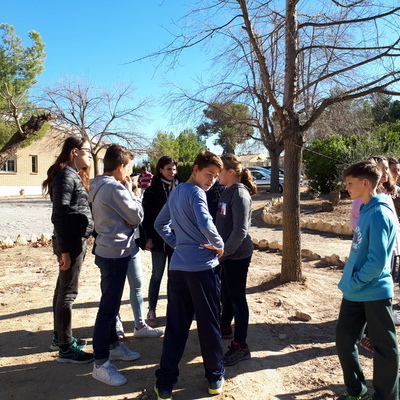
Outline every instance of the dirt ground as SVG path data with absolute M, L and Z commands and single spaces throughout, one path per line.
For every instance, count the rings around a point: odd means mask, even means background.
M 248 340 L 252 359 L 227 368 L 225 391 L 215 399 L 244 400 L 279 399 L 284 400 L 335 399 L 344 389 L 334 342 L 334 331 L 341 295 L 336 285 L 342 272 L 335 267 L 307 261 L 302 265 L 305 279 L 302 283 L 280 284 L 277 275 L 280 270 L 281 257 L 279 253 L 263 252 L 255 250 L 248 280 L 248 301 L 250 309 L 250 320 Z M 128 377 L 128 383 L 119 387 L 110 387 L 91 378 L 92 364 L 77 365 L 56 363 L 57 353 L 49 350 L 52 331 L 52 296 L 57 275 L 57 267 L 50 246 L 38 248 L 20 246 L 0 251 L 0 399 L 70 400 L 75 399 L 108 399 L 113 400 L 130 399 L 156 399 L 153 392 L 154 374 L 159 362 L 163 339 L 139 339 L 132 336 L 133 325 L 127 285 L 123 297 L 121 313 L 127 335 L 124 343 L 141 354 L 141 358 L 133 362 L 116 361 L 116 366 Z M 98 270 L 89 251 L 82 271 L 79 294 L 74 306 L 73 319 L 74 336 L 89 340 L 88 350 L 92 350 L 91 341 L 93 327 L 100 295 Z M 193 322 L 185 353 L 180 365 L 180 377 L 173 394 L 174 400 L 207 399 L 206 382 L 199 350 L 195 321 Z M 258 222 L 258 217 L 266 198 L 260 194 L 255 200 L 255 219 L 253 236 L 268 235 L 268 228 Z M 147 304 L 147 291 L 151 268 L 149 252 L 142 252 L 145 306 Z M 366 377 L 370 385 L 372 376 L 372 357 L 362 349 L 361 356 Z M 165 325 L 166 287 L 164 278 L 158 310 L 162 328 Z M 296 310 L 311 314 L 312 319 L 307 322 L 295 318 Z M 341 218 L 347 218 L 349 205 L 339 212 Z M 319 203 L 315 202 L 313 215 L 318 211 Z M 320 236 L 317 237 L 315 245 L 320 246 Z M 230 344 L 224 341 L 225 349 Z

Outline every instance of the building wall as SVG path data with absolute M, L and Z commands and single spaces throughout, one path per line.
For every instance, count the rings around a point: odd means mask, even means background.
M 68 134 L 57 129 L 51 128 L 45 137 L 40 140 L 33 143 L 25 148 L 21 148 L 17 151 L 16 158 L 16 172 L 8 172 L 0 171 L 0 197 L 7 196 L 17 196 L 21 195 L 20 191 L 23 190 L 25 195 L 41 195 L 42 191 L 41 184 L 46 179 L 48 168 L 53 164 L 60 152 L 63 143 Z M 37 156 L 37 172 L 32 172 L 32 156 Z M 90 175 L 93 176 L 93 170 Z

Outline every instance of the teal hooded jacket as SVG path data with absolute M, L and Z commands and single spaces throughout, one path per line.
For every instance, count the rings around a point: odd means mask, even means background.
M 346 300 L 358 302 L 373 301 L 380 300 L 393 297 L 393 282 L 391 274 L 391 264 L 392 252 L 395 241 L 396 229 L 396 222 L 393 210 L 388 202 L 388 196 L 384 194 L 378 194 L 371 199 L 367 204 L 363 204 L 360 209 L 360 214 L 353 238 L 349 257 L 344 268 L 343 275 L 339 282 L 338 286 Z

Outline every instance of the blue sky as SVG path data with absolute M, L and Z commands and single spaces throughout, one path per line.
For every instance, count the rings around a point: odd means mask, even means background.
M 15 26 L 17 36 L 21 37 L 25 46 L 31 45 L 28 36 L 28 31 L 35 30 L 40 33 L 46 46 L 47 58 L 45 64 L 45 71 L 38 77 L 38 86 L 51 86 L 65 76 L 72 76 L 89 82 L 94 86 L 103 86 L 111 88 L 118 83 L 132 83 L 135 88 L 138 99 L 153 97 L 155 107 L 148 110 L 148 120 L 137 129 L 151 139 L 158 130 L 178 132 L 186 127 L 195 128 L 191 125 L 185 126 L 171 124 L 169 115 L 165 113 L 161 98 L 166 91 L 166 79 L 179 85 L 190 86 L 196 76 L 203 72 L 207 57 L 198 49 L 184 53 L 180 60 L 180 66 L 172 71 L 168 71 L 163 67 L 156 69 L 157 61 L 146 60 L 139 63 L 128 63 L 137 58 L 158 50 L 172 39 L 166 29 L 171 29 L 172 23 L 185 13 L 186 9 L 179 0 L 68 0 L 53 1 L 47 0 L 15 0 L 2 10 L 0 22 Z

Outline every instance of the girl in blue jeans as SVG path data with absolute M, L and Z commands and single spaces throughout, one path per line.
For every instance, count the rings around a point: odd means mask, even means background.
M 146 322 L 150 327 L 154 327 L 158 325 L 158 321 L 156 315 L 156 309 L 160 287 L 166 264 L 169 264 L 173 251 L 173 249 L 167 244 L 164 241 L 154 228 L 154 223 L 159 213 L 166 202 L 172 190 L 179 184 L 179 180 L 176 175 L 177 173 L 177 163 L 172 157 L 164 156 L 158 160 L 152 181 L 151 186 L 146 189 L 143 196 L 143 201 L 144 219 L 142 225 L 145 231 L 147 240 L 145 249 L 151 251 L 152 261 L 152 273 L 150 281 L 148 294 L 149 302 L 149 309 Z

